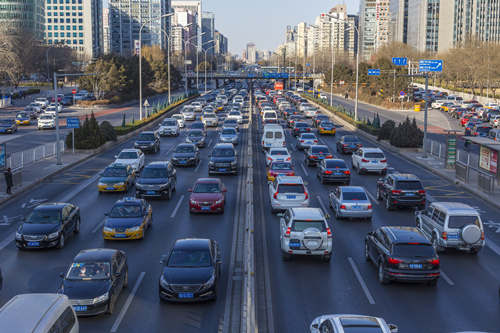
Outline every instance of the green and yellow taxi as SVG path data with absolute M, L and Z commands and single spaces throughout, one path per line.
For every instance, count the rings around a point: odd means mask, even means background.
M 30 125 L 30 115 L 26 112 L 19 112 L 18 114 L 17 112 L 16 118 L 15 120 L 17 125 Z
M 99 193 L 108 192 L 128 192 L 128 189 L 133 185 L 135 178 L 135 174 L 132 167 L 130 165 L 118 164 L 113 164 L 105 168 L 105 169 L 101 174 L 98 184 L 98 189 Z
M 143 199 L 132 197 L 125 197 L 125 198 L 118 200 L 113 206 L 109 213 L 107 213 L 103 228 L 103 238 L 106 240 L 128 240 L 143 239 L 146 231 L 152 224 L 152 207 Z
M 318 126 L 318 131 L 320 135 L 328 134 L 329 135 L 335 135 L 336 133 L 336 128 L 334 123 L 330 121 L 322 121 Z

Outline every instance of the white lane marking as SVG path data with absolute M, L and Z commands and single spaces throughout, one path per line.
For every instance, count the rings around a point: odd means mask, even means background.
M 0 250 L 2 250 L 6 247 L 13 241 L 14 241 L 15 237 L 15 232 L 14 232 L 7 237 L 1 242 L 0 243 Z
M 195 167 L 194 172 L 195 173 L 197 173 L 202 163 L 202 160 L 201 160 L 197 163 L 199 164 Z
M 348 257 L 348 260 L 353 270 L 355 275 L 363 290 L 370 304 L 375 304 L 375 301 L 369 290 L 358 269 L 354 261 L 351 257 Z
M 300 164 L 306 176 L 308 177 L 309 175 L 304 165 L 305 164 L 300 163 L 302 164 Z
M 295 145 L 291 144 L 290 145 L 290 146 L 293 151 L 297 151 L 297 149 Z
M 490 240 L 491 239 L 486 238 L 486 246 L 489 248 L 498 255 L 500 256 L 500 246 L 499 246 L 495 243 Z
M 78 194 L 99 178 L 101 172 L 99 171 L 93 176 L 79 185 L 73 190 L 71 191 L 63 197 L 59 199 L 59 202 L 67 202 L 69 201 Z
M 145 272 L 141 272 L 136 282 L 132 291 L 129 295 L 127 299 L 116 320 L 111 329 L 111 332 L 114 333 L 118 331 L 118 328 L 134 298 L 140 285 L 141 284 L 146 273 Z
M 317 198 L 317 199 L 325 214 L 329 211 L 328 210 L 324 204 L 321 197 L 319 195 L 315 197 Z
M 103 227 L 105 221 L 104 219 L 102 220 L 98 223 L 96 224 L 92 230 L 92 233 L 96 233 L 97 231 Z
M 441 270 L 440 272 L 440 276 L 443 277 L 446 282 L 451 286 L 455 285 L 454 284 L 454 283 L 445 272 Z
M 379 205 L 379 203 L 377 199 L 375 197 L 370 191 L 366 190 L 367 195 L 368 195 L 374 204 Z
M 207 148 L 211 146 L 212 140 L 213 139 L 210 139 L 207 145 Z
M 179 199 L 179 200 L 175 208 L 170 217 L 173 218 L 174 218 L 184 198 L 184 195 L 182 195 Z

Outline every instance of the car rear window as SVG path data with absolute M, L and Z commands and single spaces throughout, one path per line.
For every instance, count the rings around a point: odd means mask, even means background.
M 365 152 L 364 157 L 367 158 L 377 158 L 381 159 L 385 158 L 384 154 L 383 153 L 375 152 Z
M 461 228 L 467 225 L 474 224 L 478 225 L 479 227 L 479 220 L 478 216 L 464 216 L 460 215 L 462 216 L 449 216 L 448 221 L 448 228 Z
M 304 193 L 305 191 L 304 186 L 301 184 L 279 184 L 278 187 L 278 193 Z
M 316 139 L 316 136 L 313 134 L 302 134 L 301 139 Z
M 343 192 L 342 197 L 343 195 L 343 200 L 368 200 L 366 194 L 363 192 Z
M 297 127 L 308 127 L 308 124 L 306 123 L 297 122 L 295 125 Z
M 273 164 L 272 162 L 271 169 L 274 170 L 292 170 L 292 164 L 288 162 L 274 162 Z
M 273 137 L 273 132 L 269 131 L 265 133 L 265 137 L 269 139 L 272 139 Z
M 434 247 L 430 244 L 426 244 L 418 243 L 414 244 L 405 243 L 393 244 L 393 255 L 397 256 L 406 257 L 435 257 L 436 255 Z
M 356 137 L 351 137 L 348 136 L 344 137 L 343 141 L 346 142 L 357 142 L 360 140 Z
M 332 161 L 327 161 L 326 164 L 326 168 L 346 168 L 346 165 L 344 161 L 340 160 L 336 160 Z
M 273 155 L 288 155 L 288 152 L 285 150 L 271 150 L 270 154 Z
M 309 228 L 315 228 L 319 230 L 320 232 L 324 232 L 326 231 L 326 227 L 324 221 L 310 221 L 294 220 L 292 224 L 292 226 L 291 230 L 297 232 L 301 232 Z
M 312 147 L 311 150 L 313 154 L 327 154 L 329 153 L 328 148 L 324 147 Z
M 282 132 L 276 131 L 278 132 L 274 132 L 275 138 L 276 139 L 281 139 L 283 136 Z
M 419 190 L 423 189 L 423 187 L 420 181 L 397 181 L 397 188 L 403 190 Z

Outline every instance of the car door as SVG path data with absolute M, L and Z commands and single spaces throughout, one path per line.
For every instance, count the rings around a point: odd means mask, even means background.
M 277 187 L 277 182 L 275 179 L 273 182 L 269 182 L 269 191 L 270 199 L 274 198 L 273 197 L 274 193 L 276 193 Z
M 61 212 L 61 216 L 63 232 L 64 236 L 67 237 L 73 231 L 74 225 L 74 224 L 71 219 L 71 208 L 67 205 L 62 208 Z
M 333 192 L 333 194 L 332 199 L 333 199 L 332 203 L 332 207 L 333 207 L 335 211 L 338 211 L 340 203 L 341 197 L 341 191 L 339 187 L 337 187 Z
M 145 156 L 143 152 L 141 151 L 138 152 L 139 156 L 139 167 L 141 170 L 144 166 L 145 162 Z
M 121 273 L 119 268 L 119 264 L 117 259 L 117 255 L 116 255 L 112 257 L 111 262 L 111 285 L 109 293 L 110 295 L 110 302 L 111 302 L 115 303 L 121 290 L 122 286 L 123 286 Z
M 282 243 L 282 247 L 281 245 L 282 249 L 284 245 L 284 236 L 288 227 L 291 226 L 290 219 L 290 215 L 289 210 L 286 210 L 284 213 L 282 218 L 280 218 L 280 239 Z
M 374 245 L 371 252 L 372 256 L 372 260 L 377 263 L 377 262 L 381 257 L 384 261 L 385 260 L 385 256 L 388 255 L 388 247 L 387 249 L 388 244 L 386 244 L 386 237 L 381 229 L 378 229 L 375 233 L 373 239 L 373 245 Z
M 169 182 L 171 187 L 174 188 L 176 183 L 176 170 L 171 163 L 168 163 L 167 172 L 169 178 Z
M 123 290 L 128 268 L 126 264 L 126 259 L 124 255 L 120 252 L 118 252 L 116 256 L 117 270 L 118 279 L 118 286 L 116 294 L 116 298 L 118 298 L 118 296 L 122 290 Z

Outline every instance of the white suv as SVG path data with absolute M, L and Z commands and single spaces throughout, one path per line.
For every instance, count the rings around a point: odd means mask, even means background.
M 357 151 L 352 154 L 352 161 L 353 169 L 357 170 L 359 175 L 366 172 L 378 172 L 382 174 L 386 174 L 387 170 L 387 160 L 382 150 L 378 148 L 363 148 L 358 149 Z
M 193 107 L 189 106 L 185 106 L 181 112 L 184 117 L 185 120 L 189 120 L 193 121 L 197 118 L 196 117 Z
M 331 261 L 333 237 L 332 232 L 328 224 L 327 219 L 329 218 L 328 214 L 325 215 L 320 208 L 290 208 L 283 213 L 280 219 L 280 241 L 283 260 L 290 260 L 293 255 L 320 256 L 326 262 Z
M 292 207 L 309 207 L 309 194 L 307 189 L 304 184 L 302 177 L 298 176 L 286 176 L 278 175 L 275 180 L 269 183 L 269 193 L 271 204 L 272 213 Z
M 37 127 L 39 130 L 42 129 L 53 129 L 56 127 L 55 120 L 55 116 L 51 114 L 42 114 L 38 119 L 37 123 Z
M 167 118 L 162 121 L 158 131 L 161 136 L 178 136 L 180 132 L 180 128 L 177 119 L 171 118 Z

